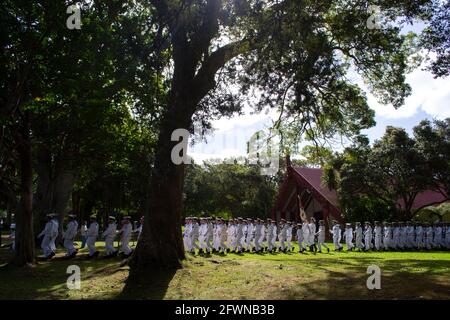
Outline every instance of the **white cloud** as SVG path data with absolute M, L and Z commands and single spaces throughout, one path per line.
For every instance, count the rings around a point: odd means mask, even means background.
M 405 99 L 405 104 L 397 110 L 391 105 L 385 105 L 378 103 L 375 97 L 368 93 L 368 102 L 370 107 L 375 110 L 377 116 L 389 119 L 394 119 L 409 118 L 414 116 L 421 110 L 430 115 L 437 118 L 444 118 L 450 116 L 450 78 L 442 78 L 434 79 L 431 73 L 418 69 L 407 75 L 406 80 L 411 86 L 412 90 L 412 94 Z

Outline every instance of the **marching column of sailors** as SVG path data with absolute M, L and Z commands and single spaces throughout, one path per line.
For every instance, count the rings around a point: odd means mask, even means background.
M 183 232 L 184 244 L 187 251 L 194 253 L 198 250 L 199 254 L 234 252 L 286 252 L 295 250 L 292 244 L 295 235 L 300 253 L 307 251 L 314 252 L 322 252 L 322 248 L 331 251 L 325 242 L 327 231 L 323 220 L 319 221 L 317 229 L 315 218 L 303 219 L 303 223 L 296 223 L 282 219 L 278 225 L 274 219 L 248 219 L 239 218 L 227 220 L 220 218 L 205 218 L 187 217 Z M 375 221 L 373 227 L 370 222 L 364 222 L 364 228 L 360 222 L 356 222 L 354 226 L 348 222 L 343 230 L 337 221 L 333 221 L 332 226 L 328 231 L 332 236 L 335 251 L 344 250 L 340 241 L 344 240 L 348 251 L 358 250 L 363 251 L 374 250 L 378 251 L 450 249 L 450 223 L 446 223 L 382 222 Z M 62 235 L 64 247 L 67 251 L 65 258 L 74 258 L 78 252 L 74 245 L 74 240 L 79 231 L 82 235 L 82 249 L 86 243 L 89 250 L 88 258 L 93 258 L 99 255 L 96 244 L 99 233 L 99 225 L 95 215 L 91 215 L 89 228 L 84 223 L 79 230 L 75 215 L 69 214 L 66 228 Z M 134 230 L 129 215 L 123 218 L 121 228 L 117 230 L 116 218 L 110 215 L 107 227 L 101 235 L 105 242 L 106 258 L 115 257 L 120 252 L 114 248 L 114 240 L 119 234 L 121 247 L 120 256 L 129 257 L 133 251 L 130 246 L 130 242 L 133 231 L 139 233 L 138 240 L 142 230 L 143 216 L 140 222 L 140 227 Z M 59 231 L 59 223 L 56 214 L 50 214 L 43 230 L 37 237 L 43 237 L 41 245 L 45 259 L 51 259 L 56 253 L 56 242 Z
M 282 219 L 278 225 L 274 219 L 264 219 L 239 218 L 227 220 L 220 218 L 203 217 L 205 218 L 189 217 L 185 219 L 183 235 L 185 249 L 194 255 L 197 249 L 199 254 L 234 252 L 238 253 L 247 252 L 286 252 L 295 250 L 291 243 L 295 234 L 300 254 L 308 250 L 313 253 L 322 252 L 322 247 L 330 253 L 330 249 L 325 242 L 327 232 L 324 221 L 320 220 L 317 228 L 315 218 L 303 219 L 303 223 L 296 223 Z M 344 250 L 340 241 L 344 240 L 348 251 L 358 250 L 363 251 L 375 250 L 380 251 L 427 250 L 450 249 L 450 223 L 441 223 L 387 222 L 382 223 L 375 221 L 373 227 L 370 222 L 365 222 L 364 227 L 357 221 L 354 226 L 348 222 L 343 230 L 337 221 L 333 221 L 332 226 L 328 231 L 332 236 L 335 251 Z
M 99 256 L 99 252 L 96 247 L 96 243 L 99 236 L 99 226 L 96 215 L 90 216 L 90 223 L 88 228 L 84 222 L 79 230 L 75 215 L 69 213 L 66 228 L 62 235 L 63 244 L 67 251 L 64 257 L 68 259 L 75 257 L 78 252 L 74 245 L 76 235 L 80 232 L 82 239 L 82 243 L 81 248 L 87 245 L 89 252 L 87 259 L 90 259 Z M 138 233 L 138 239 L 142 231 L 143 217 L 141 218 L 139 228 L 133 230 L 130 216 L 123 217 L 120 230 L 118 230 L 115 216 L 108 216 L 108 224 L 104 231 L 101 235 L 105 242 L 105 258 L 115 257 L 119 254 L 119 250 L 114 248 L 114 242 L 119 235 L 120 246 L 120 255 L 126 258 L 130 256 L 133 251 L 130 246 L 132 233 Z M 44 260 L 52 259 L 56 252 L 56 243 L 59 232 L 59 223 L 56 214 L 47 214 L 47 222 L 43 230 L 38 236 L 38 238 L 43 237 L 41 243 L 41 247 L 43 251 Z

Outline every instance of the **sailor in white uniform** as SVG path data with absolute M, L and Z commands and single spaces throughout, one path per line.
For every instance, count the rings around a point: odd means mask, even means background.
M 41 243 L 41 247 L 43 251 L 44 259 L 48 259 L 52 258 L 55 254 L 55 253 L 52 248 L 52 244 L 51 242 L 54 235 L 55 230 L 53 221 L 52 221 L 54 217 L 54 214 L 48 214 L 47 217 L 47 222 L 45 225 L 44 230 L 38 235 L 38 239 L 39 238 L 43 236 L 43 239 Z
M 227 239 L 227 234 L 228 236 L 227 229 L 227 225 L 222 218 L 221 220 L 220 218 L 219 223 L 220 230 L 219 235 L 219 252 L 223 254 L 226 252 L 227 252 L 228 247 L 226 243 Z
M 303 253 L 303 252 L 306 248 L 303 243 L 304 239 L 302 225 L 301 223 L 297 223 L 296 233 L 298 245 L 299 245 L 299 253 Z
M 363 231 L 360 222 L 356 222 L 355 225 L 355 247 L 360 251 L 362 251 L 364 247 L 363 242 Z
M 73 257 L 77 254 L 78 250 L 74 247 L 74 239 L 77 233 L 78 229 L 78 224 L 76 220 L 75 221 L 76 215 L 72 214 L 68 214 L 69 221 L 66 227 L 66 230 L 63 235 L 64 245 L 64 246 L 67 250 L 67 252 L 65 256 L 68 258 L 72 258 Z
M 131 217 L 126 215 L 123 219 L 122 226 L 120 232 L 121 248 L 121 252 L 125 258 L 128 258 L 132 253 L 132 249 L 131 249 L 129 244 L 131 237 L 133 228 L 131 222 Z
M 88 259 L 96 257 L 99 255 L 99 251 L 96 250 L 96 242 L 98 235 L 99 230 L 99 226 L 96 220 L 98 220 L 97 219 L 96 215 L 92 215 L 90 218 L 90 223 L 89 227 L 87 231 L 87 236 L 86 245 L 88 246 L 89 252 Z
M 353 251 L 353 229 L 350 223 L 346 223 L 346 225 L 343 236 L 345 239 L 347 247 L 347 251 Z
M 208 233 L 206 218 L 200 218 L 199 235 L 198 237 L 199 241 L 199 248 L 200 246 L 199 253 L 201 255 L 207 252 L 207 247 L 206 243 L 207 231 Z
M 112 257 L 117 255 L 117 251 L 114 247 L 114 241 L 116 237 L 117 233 L 117 229 L 116 218 L 113 216 L 109 216 L 108 221 L 108 225 L 106 229 L 103 233 L 102 235 L 105 240 L 106 258 Z
M 280 231 L 278 236 L 279 244 L 279 248 L 278 246 L 279 251 L 281 251 L 286 252 L 286 248 L 285 244 L 286 238 L 287 228 L 287 224 L 285 220 L 286 219 L 282 219 L 281 218 L 279 227 Z
M 334 250 L 337 251 L 341 251 L 342 249 L 342 247 L 340 243 L 341 237 L 341 231 L 339 223 L 337 221 L 333 221 L 333 226 L 331 230 L 328 231 L 333 235 L 333 240 Z
M 390 244 L 392 236 L 392 230 L 389 223 L 387 222 L 383 222 L 383 249 L 387 251 L 390 247 Z
M 416 227 L 416 243 L 415 247 L 419 250 L 423 248 L 423 228 L 421 223 L 418 223 Z
M 286 236 L 287 246 L 287 251 L 293 251 L 294 247 L 292 245 L 293 230 L 293 226 L 291 221 L 288 221 L 287 224 Z
M 207 227 L 207 231 L 205 239 L 207 251 L 207 253 L 213 252 L 212 251 L 213 248 L 211 243 L 213 239 L 213 235 L 214 227 L 213 222 L 211 217 L 208 217 L 206 220 Z
M 326 231 L 325 227 L 324 220 L 319 220 L 319 228 L 317 234 L 316 232 L 317 240 L 318 250 L 321 254 L 322 250 L 322 246 L 326 248 L 328 253 L 330 250 L 328 246 L 326 245 L 325 241 Z
M 382 238 L 382 228 L 380 222 L 376 221 L 375 220 L 374 234 L 374 238 L 375 248 L 378 252 L 379 251 L 381 250 Z
M 247 219 L 247 224 L 246 243 L 246 248 L 248 252 L 252 252 L 253 250 L 253 240 L 255 232 L 255 227 L 251 218 Z
M 365 224 L 364 237 L 365 251 L 367 251 L 371 249 L 372 247 L 372 228 L 370 222 L 366 222 Z

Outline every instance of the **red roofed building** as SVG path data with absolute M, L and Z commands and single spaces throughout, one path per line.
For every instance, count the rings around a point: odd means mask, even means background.
M 300 207 L 304 208 L 305 212 L 308 217 L 313 217 L 318 221 L 324 219 L 327 229 L 329 220 L 336 220 L 340 222 L 344 222 L 338 204 L 337 195 L 335 191 L 330 189 L 323 185 L 321 179 L 323 170 L 319 168 L 308 168 L 291 166 L 288 160 L 287 173 L 285 178 L 279 189 L 275 204 L 272 210 L 272 218 L 278 221 L 282 218 L 293 221 L 300 222 L 299 211 L 300 213 Z
M 275 203 L 272 209 L 272 218 L 278 221 L 282 218 L 293 221 L 299 222 L 300 218 L 299 214 L 301 206 L 305 210 L 307 217 L 313 217 L 317 220 L 324 220 L 327 228 L 330 221 L 335 220 L 341 223 L 345 220 L 341 214 L 339 207 L 337 194 L 335 190 L 331 190 L 322 183 L 323 170 L 320 168 L 311 168 L 292 166 L 288 157 L 287 160 L 287 173 L 283 182 L 280 187 Z M 416 198 L 412 209 L 418 209 L 426 206 L 444 202 L 445 198 L 441 193 L 429 190 L 419 194 Z M 403 204 L 400 199 L 398 204 L 401 208 Z

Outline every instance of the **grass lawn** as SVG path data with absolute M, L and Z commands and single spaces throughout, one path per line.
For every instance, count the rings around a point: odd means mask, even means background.
M 11 255 L 7 248 L 0 248 L 0 299 L 251 299 L 450 299 L 450 252 L 401 252 L 359 253 L 335 252 L 319 254 L 278 253 L 274 254 L 230 254 L 226 256 L 214 255 L 203 257 L 188 255 L 183 268 L 174 272 L 153 273 L 151 278 L 145 279 L 138 286 L 126 284 L 128 273 L 128 267 L 121 264 L 121 260 L 85 260 L 86 249 L 81 250 L 79 255 L 76 259 L 69 261 L 59 260 L 64 253 L 61 249 L 52 262 L 39 262 L 36 266 L 13 269 L 5 264 Z M 77 264 L 81 269 L 81 290 L 68 290 L 66 286 L 67 275 L 66 270 L 70 264 Z M 366 272 L 368 265 L 379 265 L 382 273 L 380 290 L 367 290 L 366 281 L 369 276 Z M 101 251 L 104 243 L 98 242 Z

